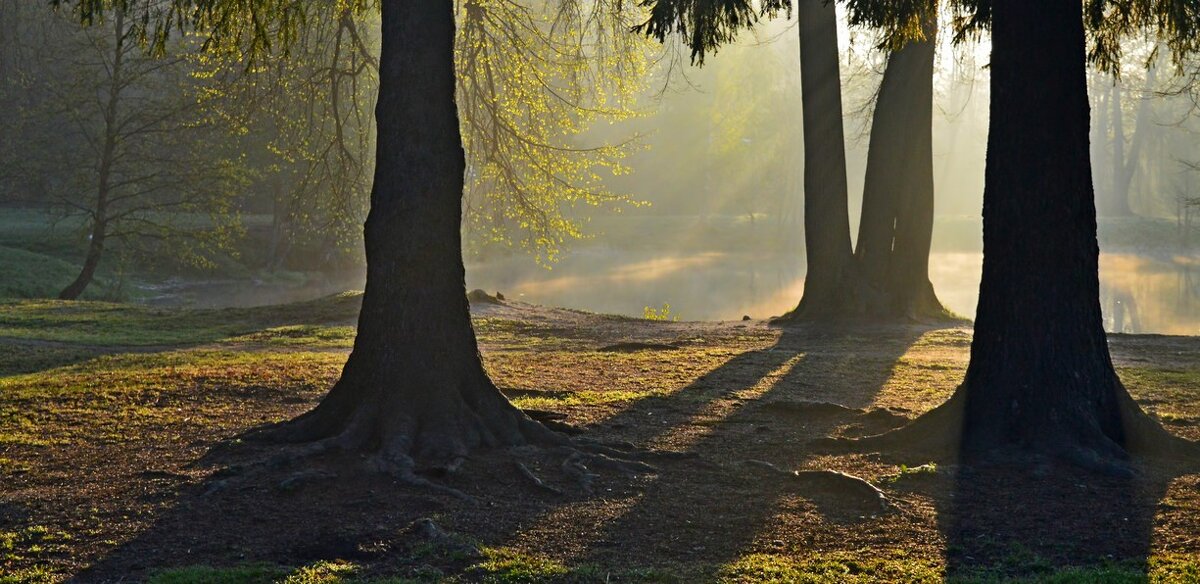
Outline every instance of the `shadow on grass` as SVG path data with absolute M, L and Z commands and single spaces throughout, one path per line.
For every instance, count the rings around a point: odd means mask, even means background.
M 27 301 L 0 300 L 0 377 L 40 372 L 85 362 L 104 355 L 162 353 L 226 341 L 240 337 L 251 343 L 274 342 L 280 345 L 289 345 L 289 335 L 304 335 L 295 341 L 331 344 L 318 327 L 303 325 L 351 324 L 357 314 L 361 295 L 345 293 L 310 301 L 277 306 L 204 310 L 157 309 L 137 305 L 39 300 Z
M 1146 462 L 1136 477 L 1111 477 L 1059 464 L 1023 461 L 957 468 L 947 494 L 936 502 L 938 524 L 946 543 L 947 575 L 965 579 L 983 575 L 1039 580 L 1055 574 L 1084 568 L 1102 576 L 1107 568 L 1129 575 L 1147 575 L 1151 559 L 1155 557 L 1154 529 L 1161 512 L 1172 508 L 1167 502 L 1168 490 L 1174 480 L 1186 472 L 1181 466 L 1161 461 Z
M 854 522 L 872 510 L 840 508 L 838 503 L 806 490 L 802 483 L 762 474 L 761 468 L 747 461 L 766 461 L 784 469 L 802 468 L 811 461 L 804 444 L 854 420 L 853 414 L 808 405 L 833 399 L 853 408 L 868 407 L 891 375 L 894 364 L 927 329 L 915 327 L 870 327 L 831 332 L 812 327 L 785 328 L 776 344 L 764 349 L 743 353 L 670 396 L 643 399 L 592 429 L 598 435 L 631 441 L 643 448 L 690 453 L 694 458 L 661 464 L 660 473 L 633 497 L 605 493 L 615 504 L 606 512 L 597 512 L 595 503 L 563 506 L 548 510 L 521 526 L 505 545 L 525 546 L 529 540 L 539 542 L 552 555 L 577 565 L 630 566 L 703 571 L 688 578 L 709 578 L 714 568 L 732 563 L 750 552 L 802 549 L 804 542 L 788 541 L 787 528 L 779 526 L 781 514 L 811 521 Z M 578 525 L 569 541 L 564 541 L 562 524 Z
M 406 527 L 420 517 L 433 517 L 439 525 L 485 544 L 531 549 L 520 536 L 550 527 L 558 539 L 531 548 L 574 565 L 653 566 L 694 562 L 706 564 L 733 562 L 750 547 L 766 522 L 779 513 L 779 500 L 796 492 L 786 484 L 749 478 L 738 463 L 753 457 L 794 469 L 805 461 L 804 441 L 832 430 L 838 420 L 824 418 L 812 422 L 767 411 L 760 401 L 806 401 L 828 398 L 821 392 L 849 375 L 861 386 L 850 393 L 854 405 L 866 405 L 889 377 L 892 365 L 923 332 L 915 329 L 832 334 L 788 328 L 773 347 L 739 355 L 672 396 L 640 400 L 589 433 L 600 438 L 629 440 L 643 446 L 696 453 L 701 460 L 664 461 L 656 477 L 633 480 L 603 472 L 594 494 L 585 494 L 561 479 L 565 497 L 538 492 L 513 471 L 511 462 L 500 463 L 483 453 L 446 483 L 479 497 L 480 505 L 468 505 L 437 493 L 399 485 L 387 477 L 363 472 L 360 461 L 321 459 L 313 467 L 236 471 L 271 454 L 270 447 L 214 448 L 197 464 L 214 472 L 199 482 L 176 481 L 174 499 L 153 518 L 150 526 L 113 549 L 89 559 L 90 566 L 74 578 L 80 582 L 105 581 L 126 575 L 141 576 L 156 568 L 196 565 L 228 566 L 256 562 L 293 566 L 334 559 L 356 560 L 388 572 L 389 566 L 402 573 L 425 561 Z M 624 509 L 600 525 L 573 524 L 571 516 L 582 508 Z M 868 337 L 877 344 L 865 356 L 856 348 Z M 450 560 L 447 570 L 466 568 Z M 609 505 L 617 501 L 637 501 L 631 505 Z

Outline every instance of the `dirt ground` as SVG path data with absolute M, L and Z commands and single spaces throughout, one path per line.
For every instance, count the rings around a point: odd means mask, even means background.
M 587 493 L 562 469 L 563 453 L 533 449 L 475 455 L 458 474 L 433 479 L 471 495 L 473 502 L 396 483 L 353 460 L 326 458 L 295 465 L 271 462 L 279 450 L 238 439 L 249 428 L 297 415 L 314 405 L 336 377 L 352 339 L 348 317 L 292 323 L 194 345 L 126 346 L 14 337 L 0 338 L 0 351 L 14 351 L 0 380 L 0 575 L 0 583 L 70 579 L 81 582 L 138 581 L 179 566 L 304 565 L 338 560 L 355 564 L 358 577 L 401 576 L 421 581 L 850 581 L 916 581 L 961 576 L 1038 578 L 1069 566 L 1125 566 L 1144 574 L 1160 563 L 1182 562 L 1183 582 L 1200 554 L 1200 465 L 1143 464 L 1134 479 L 1102 478 L 1047 462 L 969 469 L 952 461 L 909 460 L 882 455 L 820 455 L 809 444 L 822 436 L 876 434 L 942 402 L 959 382 L 967 362 L 971 332 L 964 326 L 896 325 L 829 330 L 811 327 L 774 328 L 761 321 L 710 323 L 646 321 L 516 304 L 478 306 L 475 316 L 485 360 L 498 384 L 520 407 L 560 413 L 585 436 L 642 452 L 656 470 L 632 475 L 597 467 L 594 488 Z M 1200 338 L 1113 335 L 1110 345 L 1123 379 L 1140 403 L 1180 435 L 1200 440 Z M 863 477 L 882 488 L 892 504 L 884 510 L 773 472 L 755 460 L 783 469 L 833 469 Z M 520 461 L 551 488 L 538 488 L 517 469 Z

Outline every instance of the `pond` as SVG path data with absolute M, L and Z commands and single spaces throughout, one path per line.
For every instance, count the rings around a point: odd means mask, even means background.
M 784 254 L 758 254 L 709 252 L 683 255 L 614 253 L 598 249 L 573 252 L 549 269 L 534 266 L 525 258 L 512 258 L 468 266 L 468 287 L 502 292 L 507 297 L 533 303 L 577 308 L 598 312 L 641 316 L 647 306 L 658 309 L 669 303 L 670 313 L 684 320 L 734 320 L 746 315 L 759 319 L 781 314 L 795 307 L 803 291 L 804 259 Z M 1103 254 L 1101 258 L 1101 299 L 1108 331 L 1194 335 L 1200 334 L 1200 269 L 1195 258 L 1161 258 L 1130 254 Z M 983 257 L 980 252 L 935 252 L 931 257 L 930 277 L 943 304 L 953 312 L 968 317 L 974 317 Z
M 467 289 L 482 288 L 524 302 L 582 309 L 595 312 L 642 316 L 646 307 L 658 309 L 669 303 L 671 315 L 684 320 L 735 320 L 747 315 L 757 319 L 782 314 L 795 306 L 804 290 L 804 260 L 789 254 L 703 252 L 686 254 L 612 251 L 597 247 L 568 252 L 549 269 L 535 265 L 528 257 L 517 256 L 467 264 Z M 1120 332 L 1200 335 L 1200 260 L 1194 257 L 1165 257 L 1130 254 L 1102 254 L 1101 259 L 1101 295 L 1107 330 Z M 177 281 L 154 287 L 151 303 L 205 308 L 273 304 L 300 301 L 363 286 L 361 272 L 334 278 L 324 277 L 301 282 Z M 931 279 L 943 304 L 958 315 L 974 317 L 982 260 L 979 252 L 935 252 L 931 257 Z

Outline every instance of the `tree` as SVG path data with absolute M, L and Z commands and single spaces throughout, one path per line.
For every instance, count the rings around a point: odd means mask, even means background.
M 460 232 L 465 163 L 455 102 L 454 15 L 451 2 L 386 2 L 382 4 L 382 46 L 380 62 L 380 93 L 376 114 L 379 138 L 370 209 L 364 231 L 369 274 L 354 349 L 337 384 L 316 409 L 280 429 L 292 441 L 324 440 L 345 449 L 377 448 L 383 459 L 410 477 L 416 460 L 446 466 L 478 447 L 555 441 L 556 436 L 511 405 L 491 382 L 483 368 L 472 329 L 465 291 Z
M 17 98 L 11 119 L 15 121 L 13 150 L 0 151 L 0 177 L 6 177 L 23 202 L 52 207 L 63 217 L 79 218 L 88 243 L 79 274 L 58 296 L 76 300 L 93 281 L 104 259 L 117 252 L 122 258 L 152 244 L 202 265 L 214 251 L 224 249 L 238 229 L 237 215 L 228 211 L 242 172 L 234 154 L 203 144 L 229 142 L 234 132 L 210 117 L 202 81 L 191 76 L 192 67 L 186 58 L 154 59 L 145 55 L 132 37 L 133 24 L 124 9 L 115 10 L 107 23 L 83 30 L 69 22 L 38 9 L 11 7 L 14 14 L 27 10 L 28 23 L 10 39 L 12 44 L 25 45 L 25 54 L 5 81 L 16 85 L 27 98 Z
M 571 211 L 580 207 L 620 207 L 637 204 L 630 197 L 607 189 L 600 175 L 625 173 L 623 158 L 637 147 L 637 137 L 581 144 L 580 136 L 598 122 L 615 122 L 636 115 L 634 96 L 643 84 L 654 43 L 627 32 L 639 13 L 633 5 L 557 0 L 535 0 L 517 3 L 476 0 L 456 4 L 457 32 L 456 50 L 457 96 L 467 158 L 467 192 L 464 203 L 464 226 L 470 251 L 499 247 L 516 248 L 551 262 L 565 242 L 585 236 L 584 219 Z M 371 112 L 378 81 L 378 13 L 347 3 L 315 3 L 306 7 L 306 21 L 286 50 L 256 55 L 250 64 L 245 38 L 210 47 L 207 60 L 233 98 L 229 114 L 250 130 L 261 171 L 254 208 L 273 214 L 269 267 L 281 267 L 294 247 L 321 251 L 307 256 L 328 256 L 358 245 L 370 186 L 375 123 Z
M 860 317 L 913 319 L 944 317 L 947 313 L 936 296 L 927 274 L 933 227 L 932 83 L 936 28 L 935 4 L 923 14 L 922 37 L 904 47 L 890 47 L 888 62 L 878 96 L 872 124 L 864 198 L 857 245 L 852 242 L 849 225 L 841 82 L 839 70 L 837 21 L 834 3 L 823 0 L 798 0 L 795 5 L 800 41 L 801 96 L 804 124 L 804 219 L 807 265 L 804 293 L 797 307 L 778 321 L 855 319 Z M 702 64 L 706 49 L 705 30 L 731 31 L 754 22 L 755 14 L 740 3 L 729 2 L 727 18 L 717 12 L 690 12 L 686 2 L 655 3 L 653 16 L 641 29 L 661 40 L 674 29 L 688 37 L 694 60 Z M 788 3 L 766 3 L 763 12 L 772 15 Z M 675 23 L 664 21 L 663 15 L 683 9 Z
M 841 306 L 847 297 L 845 291 L 855 284 L 848 211 L 847 179 L 838 56 L 837 23 L 834 5 L 823 0 L 797 0 L 801 59 L 801 84 L 804 136 L 804 206 L 806 251 L 808 266 L 803 297 L 793 315 L 799 317 L 824 317 L 844 311 Z
M 454 3 L 448 0 L 420 2 L 383 1 L 375 5 L 365 0 L 343 4 L 357 11 L 381 10 L 379 92 L 375 115 L 378 137 L 369 211 L 364 228 L 367 277 L 354 347 L 339 380 L 317 407 L 298 418 L 264 430 L 262 437 L 303 444 L 300 456 L 334 451 L 369 452 L 377 466 L 409 484 L 435 486 L 417 473 L 419 469 L 455 470 L 470 452 L 478 448 L 526 445 L 568 446 L 567 436 L 548 429 L 511 404 L 492 382 L 484 368 L 473 331 L 466 295 L 461 233 L 466 162 L 456 100 Z M 271 39 L 292 40 L 308 18 L 301 3 L 279 7 L 273 0 L 174 0 L 171 11 L 159 12 L 160 4 L 144 4 L 143 36 L 159 46 L 162 33 L 186 25 L 208 33 L 208 45 L 249 40 L 250 53 L 269 51 Z M 75 5 L 85 20 L 99 17 L 109 5 L 103 0 L 84 0 Z M 587 476 L 577 458 L 565 463 Z M 133 0 L 110 0 L 127 9 Z M 571 449 L 571 457 L 586 457 L 579 449 Z
M 948 313 L 938 299 L 928 276 L 934 217 L 934 191 L 932 141 L 933 113 L 933 80 L 937 27 L 935 15 L 928 14 L 921 37 L 889 53 L 872 120 L 861 217 L 855 253 L 859 278 L 861 312 L 874 316 L 911 318 L 943 317 Z
M 1106 182 L 1099 176 L 1097 182 L 1097 209 L 1100 216 L 1128 217 L 1134 214 L 1130 203 L 1131 189 L 1135 175 L 1143 160 L 1143 153 L 1154 123 L 1150 105 L 1157 78 L 1158 67 L 1154 63 L 1153 54 L 1145 72 L 1144 87 L 1138 97 L 1132 137 L 1128 139 L 1125 129 L 1125 92 L 1123 88 L 1125 80 L 1099 72 L 1093 74 L 1100 78 L 1099 89 L 1100 97 L 1097 101 L 1097 122 L 1094 126 L 1093 151 L 1097 153 L 1095 162 L 1109 166 L 1110 172 Z M 1109 153 L 1107 147 L 1110 139 L 1112 148 Z
M 970 362 L 965 380 L 950 400 L 900 430 L 856 442 L 855 447 L 904 446 L 956 451 L 966 460 L 977 460 L 1000 451 L 1043 454 L 1106 472 L 1129 473 L 1129 452 L 1194 451 L 1194 444 L 1173 437 L 1141 410 L 1122 385 L 1113 368 L 1101 319 L 1095 206 L 1088 152 L 1089 112 L 1085 70 L 1088 56 L 1084 14 L 1093 35 L 1092 59 L 1102 65 L 1119 62 L 1120 36 L 1147 27 L 1164 39 L 1177 55 L 1196 51 L 1200 12 L 1171 9 L 1179 3 L 1132 2 L 1117 4 L 1072 0 L 961 0 L 951 5 L 959 12 L 960 36 L 991 28 L 991 114 L 984 199 L 984 267 Z M 721 29 L 700 38 L 694 49 L 709 50 L 752 21 L 748 5 L 738 0 L 725 0 L 703 6 L 659 0 L 652 8 L 653 31 L 664 34 L 684 28 Z M 917 38 L 929 4 L 849 0 L 852 22 L 879 28 L 894 38 Z M 766 8 L 779 11 L 779 3 L 772 2 Z
M 637 136 L 611 142 L 581 143 L 580 136 L 599 122 L 614 123 L 637 115 L 635 96 L 644 85 L 650 64 L 650 41 L 628 32 L 641 14 L 634 3 L 581 0 L 541 0 L 527 3 L 472 0 L 462 3 L 456 57 L 459 105 L 467 157 L 467 190 L 464 220 L 475 249 L 497 244 L 530 252 L 540 261 L 553 261 L 564 243 L 584 236 L 584 221 L 570 211 L 576 207 L 615 208 L 638 204 L 627 195 L 609 191 L 601 176 L 627 174 L 624 159 L 637 147 Z

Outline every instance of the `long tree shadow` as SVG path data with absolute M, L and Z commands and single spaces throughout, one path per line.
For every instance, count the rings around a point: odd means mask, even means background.
M 747 476 L 739 461 L 758 458 L 790 468 L 804 464 L 808 456 L 802 444 L 846 421 L 842 415 L 799 416 L 764 403 L 802 403 L 839 397 L 853 407 L 867 405 L 890 376 L 892 366 L 925 329 L 907 327 L 828 333 L 807 329 L 786 329 L 773 347 L 740 354 L 692 384 L 664 398 L 641 400 L 592 429 L 592 436 L 624 439 L 651 449 L 695 453 L 699 458 L 663 460 L 658 476 L 636 480 L 602 473 L 593 494 L 585 494 L 562 482 L 566 496 L 539 492 L 514 473 L 510 463 L 482 452 L 461 474 L 442 480 L 477 497 L 484 504 L 470 505 L 441 494 L 401 485 L 384 476 L 365 473 L 353 457 L 318 460 L 314 466 L 262 467 L 254 463 L 270 456 L 271 447 L 214 448 L 199 464 L 208 474 L 198 481 L 182 476 L 159 476 L 172 500 L 145 529 L 118 546 L 82 560 L 91 564 L 74 578 L 80 582 L 108 581 L 162 567 L 202 564 L 219 566 L 252 562 L 293 565 L 333 559 L 363 560 L 373 565 L 406 569 L 420 553 L 420 538 L 405 527 L 422 517 L 432 517 L 443 527 L 491 545 L 523 545 L 516 541 L 530 534 L 556 532 L 556 538 L 537 541 L 537 551 L 568 560 L 607 562 L 626 558 L 643 565 L 685 561 L 703 553 L 705 563 L 737 558 L 783 506 L 820 516 L 791 486 Z M 596 511 L 608 519 L 587 524 L 588 510 Z
M 632 439 L 639 447 L 688 453 L 694 457 L 664 464 L 659 475 L 634 496 L 610 498 L 613 504 L 599 510 L 593 503 L 561 507 L 522 526 L 508 543 L 519 546 L 522 540 L 554 543 L 565 525 L 577 525 L 585 546 L 576 541 L 550 552 L 571 562 L 604 566 L 718 566 L 735 561 L 750 551 L 801 551 L 813 538 L 836 539 L 839 526 L 880 511 L 877 507 L 847 509 L 779 473 L 762 473 L 762 461 L 786 470 L 814 465 L 805 443 L 850 424 L 864 426 L 860 431 L 878 431 L 903 417 L 864 415 L 848 409 L 868 407 L 892 375 L 894 366 L 928 328 L 874 326 L 833 331 L 814 327 L 784 328 L 776 345 L 742 354 L 669 397 L 641 401 L 602 424 L 598 431 Z M 813 529 L 795 538 L 797 524 L 834 523 L 832 530 Z M 873 541 L 889 538 L 886 530 L 872 529 L 867 537 Z
M 1069 467 L 1052 466 L 1048 463 L 1020 464 L 1013 463 L 959 468 L 949 480 L 953 486 L 937 500 L 938 523 L 945 539 L 946 571 L 949 576 L 968 577 L 983 575 L 1038 578 L 1062 569 L 1117 564 L 1142 571 L 1153 553 L 1154 527 L 1171 482 L 1177 475 L 1169 469 L 1148 467 L 1140 477 L 1107 477 Z

